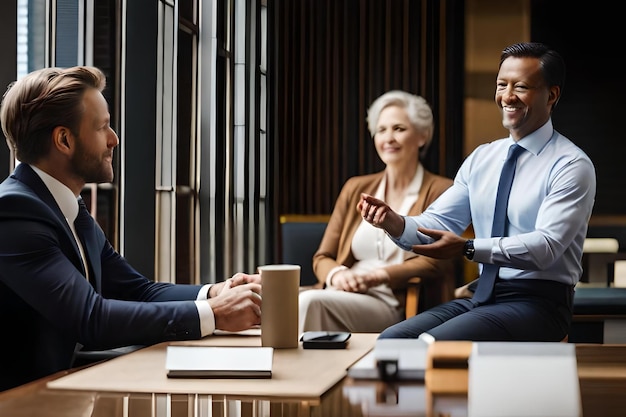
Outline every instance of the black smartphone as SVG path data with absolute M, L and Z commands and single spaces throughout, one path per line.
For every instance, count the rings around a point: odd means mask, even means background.
M 329 331 L 307 331 L 302 334 L 300 339 L 303 343 L 303 349 L 343 349 L 347 347 L 348 341 L 351 336 L 351 332 Z

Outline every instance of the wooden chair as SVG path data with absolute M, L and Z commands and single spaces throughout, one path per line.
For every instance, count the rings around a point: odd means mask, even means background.
M 419 277 L 412 277 L 407 283 L 405 303 L 405 318 L 407 319 L 417 314 L 421 311 L 420 302 L 420 298 L 432 296 L 434 294 L 429 294 L 429 289 L 425 285 L 424 281 Z M 477 271 L 474 265 L 466 265 L 472 262 L 460 258 L 456 260 L 455 268 L 457 277 L 455 285 L 458 287 L 466 282 L 468 277 L 477 277 Z M 448 301 L 441 293 L 441 302 Z M 425 291 L 423 295 L 421 293 Z
M 409 318 L 417 314 L 420 310 L 419 302 L 423 285 L 422 280 L 418 277 L 414 277 L 409 280 L 407 286 L 406 295 L 405 318 Z M 476 263 L 468 260 L 463 257 L 458 257 L 455 268 L 457 272 L 457 279 L 456 286 L 457 288 L 472 281 L 478 277 L 478 267 Z M 474 235 L 472 225 L 462 234 L 466 238 L 472 238 Z
M 405 304 L 405 318 L 407 319 L 417 314 L 419 310 L 419 305 L 420 293 L 422 282 L 421 277 L 414 277 L 410 278 L 407 284 Z

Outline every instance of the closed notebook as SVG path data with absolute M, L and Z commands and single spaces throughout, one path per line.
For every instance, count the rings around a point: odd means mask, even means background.
M 272 373 L 273 353 L 273 347 L 240 347 L 206 346 L 188 346 L 172 345 L 167 347 L 166 364 L 167 376 L 171 378 L 271 378 Z

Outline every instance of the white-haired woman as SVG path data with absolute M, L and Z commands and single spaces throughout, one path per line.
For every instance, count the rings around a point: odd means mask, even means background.
M 418 275 L 424 282 L 424 294 L 420 309 L 436 305 L 452 298 L 455 284 L 453 261 L 432 259 L 399 249 L 382 231 L 363 221 L 356 207 L 362 192 L 370 193 L 385 201 L 399 213 L 415 215 L 420 213 L 452 184 L 452 180 L 427 171 L 420 162 L 432 140 L 434 127 L 432 109 L 423 97 L 394 89 L 382 95 L 373 102 L 367 111 L 367 122 L 379 157 L 385 164 L 385 169 L 378 173 L 352 177 L 346 181 L 337 200 L 322 241 L 313 258 L 313 269 L 323 289 L 313 289 L 301 292 L 299 302 L 300 332 L 322 330 L 360 332 L 379 332 L 404 318 L 404 303 L 407 280 Z

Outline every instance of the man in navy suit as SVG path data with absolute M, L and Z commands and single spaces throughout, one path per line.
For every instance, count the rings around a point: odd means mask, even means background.
M 4 330 L 0 347 L 0 390 L 4 390 L 71 367 L 76 347 L 82 345 L 91 349 L 106 349 L 129 345 L 144 345 L 173 340 L 198 339 L 216 330 L 239 331 L 260 324 L 260 276 L 240 273 L 215 285 L 179 285 L 153 282 L 136 271 L 111 245 L 93 219 L 87 216 L 92 237 L 82 242 L 73 221 L 79 214 L 79 195 L 85 184 L 113 181 L 112 154 L 120 140 L 111 128 L 107 103 L 102 93 L 105 87 L 105 76 L 97 68 L 83 66 L 65 69 L 47 68 L 31 73 L 10 86 L 3 99 L 0 114 L 3 131 L 20 164 L 0 186 L 0 319 Z

